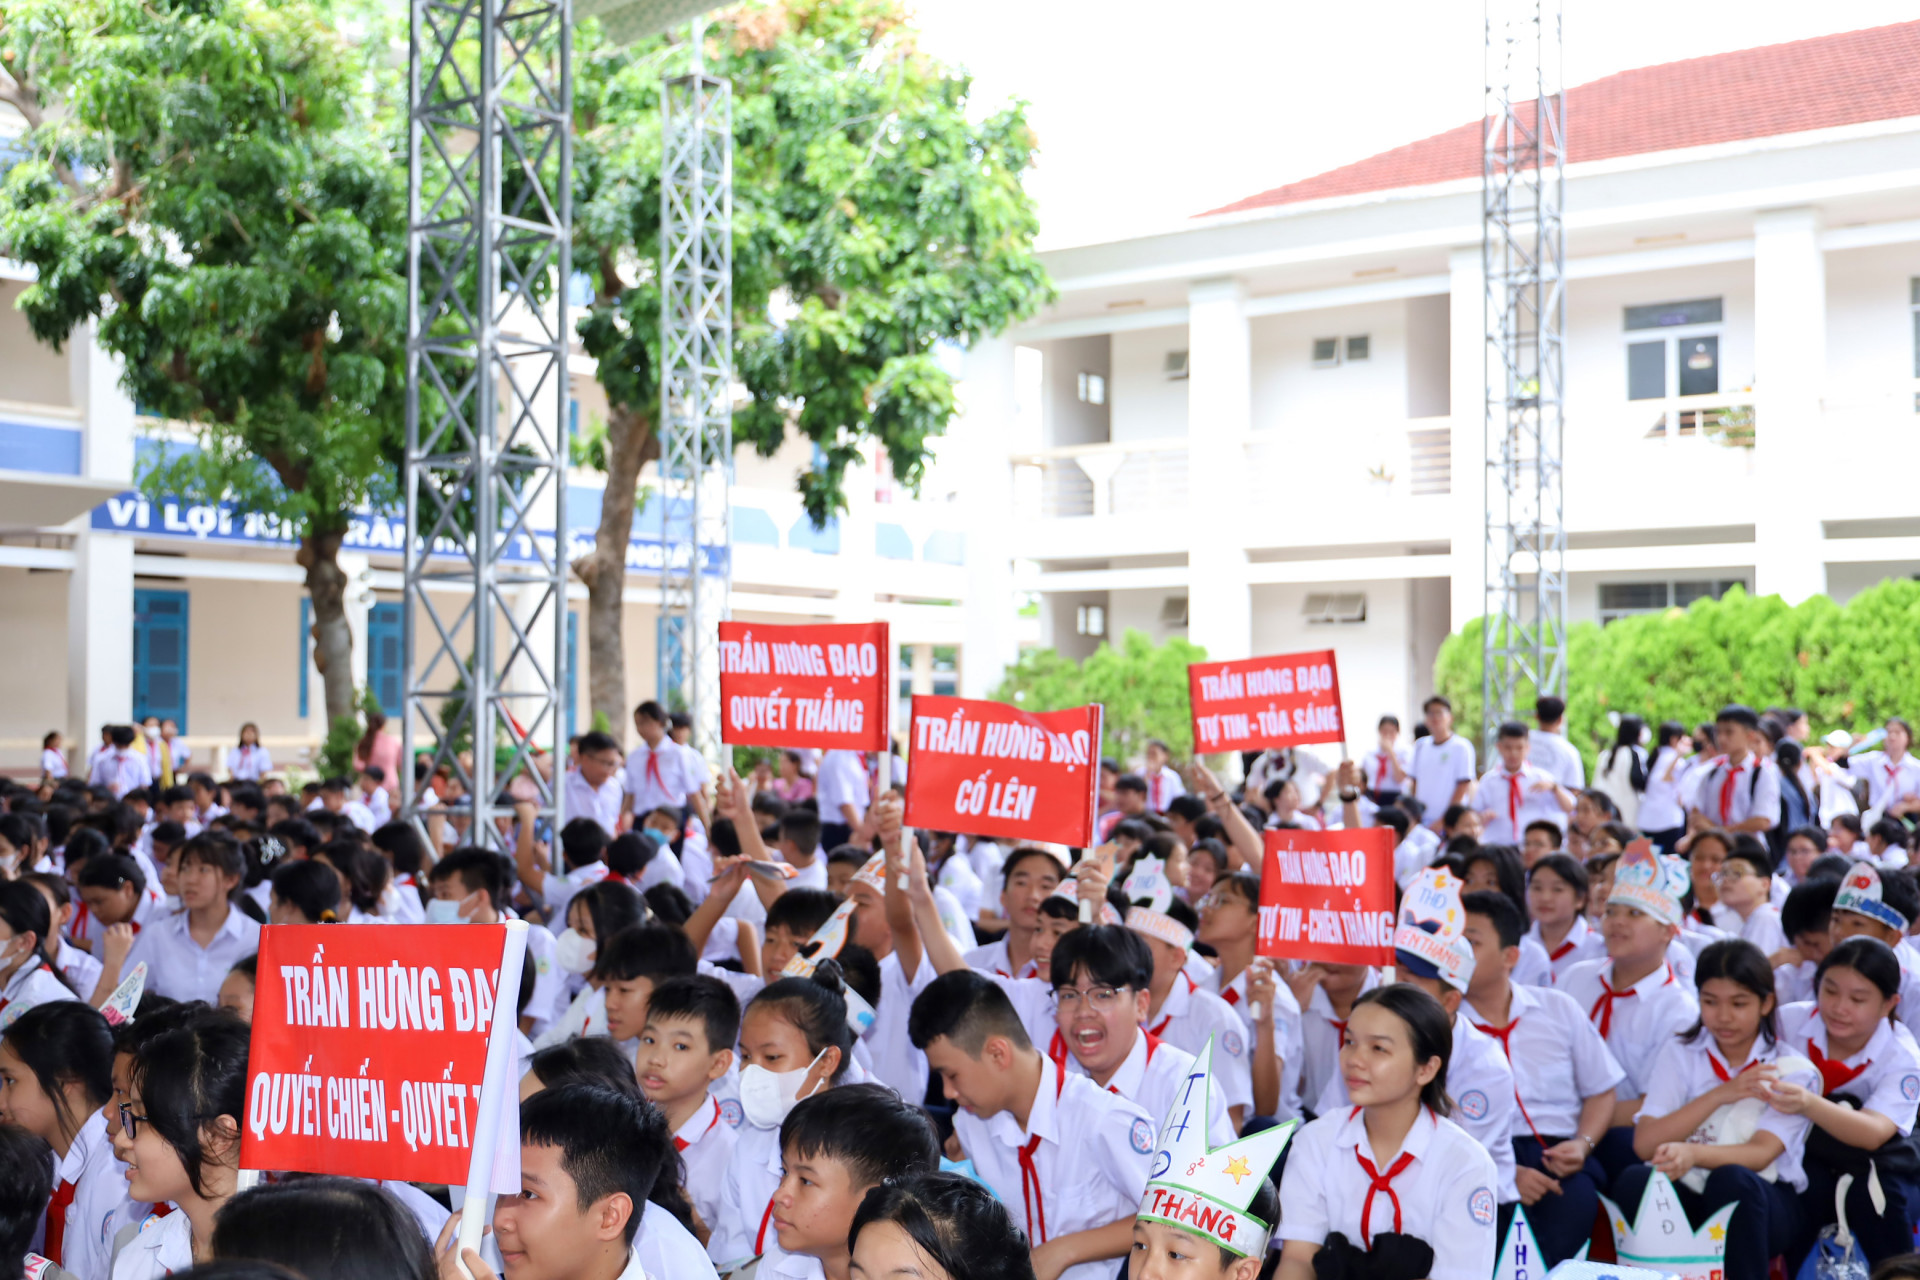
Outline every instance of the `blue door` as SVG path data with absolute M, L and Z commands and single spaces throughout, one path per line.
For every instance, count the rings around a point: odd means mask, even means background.
M 152 716 L 175 720 L 183 734 L 190 730 L 187 719 L 188 633 L 189 609 L 187 591 L 135 589 L 133 653 L 134 665 L 133 716 L 136 721 Z
M 389 602 L 373 604 L 368 614 L 368 686 L 389 720 L 398 722 L 403 708 L 404 648 L 402 604 Z

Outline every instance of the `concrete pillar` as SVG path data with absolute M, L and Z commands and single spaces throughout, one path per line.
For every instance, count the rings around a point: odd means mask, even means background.
M 87 515 L 72 521 L 75 566 L 68 585 L 68 733 L 76 768 L 83 766 L 104 722 L 126 722 L 131 717 L 133 690 L 133 538 L 123 534 L 91 531 Z M 134 456 L 134 406 L 119 384 L 120 362 L 98 347 L 92 328 L 76 334 L 70 346 L 69 371 L 73 402 L 83 413 L 83 474 L 93 478 L 120 481 L 132 487 Z
M 1814 506 L 1806 500 L 1803 460 L 1819 449 L 1826 356 L 1826 297 L 1824 257 L 1819 245 L 1823 219 L 1815 208 L 1795 208 L 1762 212 L 1755 219 L 1756 480 L 1756 592 L 1779 595 L 1791 605 L 1826 590 L 1822 527 Z
M 1485 332 L 1484 271 L 1480 246 L 1453 249 L 1450 258 L 1450 333 L 1451 539 L 1450 630 L 1456 632 L 1486 611 L 1485 549 L 1486 453 L 1485 409 L 1489 379 L 1489 358 Z
M 934 691 L 934 645 L 922 643 L 909 646 L 911 667 L 910 690 L 914 695 L 931 695 Z
M 1016 414 L 1013 340 L 1003 336 L 980 340 L 966 354 L 959 393 L 963 413 L 946 438 L 962 455 L 958 463 L 965 476 L 970 518 L 966 532 L 966 622 L 959 674 L 961 696 L 985 699 L 1002 680 L 1006 668 L 1018 660 L 1018 644 L 1014 626 L 1013 565 L 1014 553 L 1012 457 Z
M 1239 486 L 1246 474 L 1245 441 L 1251 430 L 1251 364 L 1249 327 L 1243 286 L 1234 279 L 1196 281 L 1189 290 L 1188 493 L 1189 568 L 1188 637 L 1215 661 L 1251 657 L 1251 604 L 1245 549 L 1222 537 L 1222 512 L 1236 509 L 1244 499 Z
M 875 500 L 877 470 L 871 453 L 879 446 L 872 445 L 848 467 L 844 480 L 847 509 L 839 518 L 839 554 L 831 558 L 838 585 L 832 608 L 837 622 L 863 623 L 873 621 L 878 612 L 874 587 L 877 569 L 876 532 L 880 507 Z

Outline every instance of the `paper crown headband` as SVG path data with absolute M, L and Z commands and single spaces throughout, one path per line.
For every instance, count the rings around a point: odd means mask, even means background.
M 1250 1214 L 1247 1209 L 1298 1126 L 1297 1120 L 1244 1137 L 1217 1149 L 1209 1149 L 1207 1134 L 1211 1086 L 1211 1058 L 1215 1041 L 1210 1037 L 1165 1117 L 1151 1168 L 1161 1171 L 1147 1182 L 1138 1216 L 1205 1237 L 1227 1251 L 1243 1257 L 1263 1257 L 1272 1225 Z
M 1125 920 L 1126 927 L 1184 950 L 1190 947 L 1194 940 L 1191 930 L 1167 913 L 1174 896 L 1162 858 L 1150 856 L 1137 859 L 1123 886 L 1123 892 L 1128 901 L 1137 904 L 1128 910 Z
M 1536 1280 L 1547 1272 L 1546 1261 L 1540 1249 L 1523 1207 L 1516 1206 L 1511 1224 L 1497 1256 L 1493 1280 Z M 1591 1243 L 1583 1241 L 1571 1262 L 1584 1262 Z M 1623 1276 L 1619 1280 L 1657 1280 L 1652 1272 L 1634 1278 Z M 1553 1268 L 1553 1280 L 1561 1280 L 1559 1268 Z
M 1727 1205 L 1714 1212 L 1696 1232 L 1669 1179 L 1656 1171 L 1647 1183 L 1636 1215 L 1630 1220 L 1619 1205 L 1602 1195 L 1601 1201 L 1612 1227 L 1618 1261 L 1626 1266 L 1639 1267 L 1688 1280 L 1709 1280 L 1723 1273 L 1728 1222 L 1736 1205 Z
M 1475 970 L 1475 961 L 1471 945 L 1463 936 L 1464 915 L 1461 905 L 1462 882 L 1442 866 L 1424 870 L 1408 888 L 1404 896 L 1393 940 L 1397 960 L 1419 976 L 1435 978 L 1464 993 Z
M 1079 885 L 1076 877 L 1069 875 L 1061 880 L 1049 896 L 1050 899 L 1057 899 L 1072 903 L 1079 904 Z M 1099 923 L 1113 925 L 1124 923 L 1121 916 L 1111 903 L 1102 900 L 1098 905 L 1096 914 Z
M 1865 916 L 1904 934 L 1911 924 L 1899 911 L 1884 901 L 1882 880 L 1871 863 L 1859 862 L 1850 869 L 1836 895 L 1832 910 L 1847 911 Z
M 1608 896 L 1608 905 L 1619 903 L 1633 908 L 1666 924 L 1679 926 L 1683 918 L 1682 900 L 1690 886 L 1686 864 L 1676 858 L 1662 857 L 1654 853 L 1650 840 L 1640 839 L 1630 843 L 1616 867 L 1614 881 Z

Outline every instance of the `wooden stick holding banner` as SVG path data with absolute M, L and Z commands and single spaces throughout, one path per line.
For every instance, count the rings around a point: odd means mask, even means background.
M 481 1100 L 468 1165 L 464 1205 L 458 1232 L 458 1257 L 461 1271 L 473 1280 L 464 1260 L 465 1249 L 479 1250 L 487 1223 L 484 1208 L 495 1187 L 499 1148 L 506 1142 L 513 1143 L 517 1155 L 519 1140 L 517 1120 L 511 1133 L 502 1133 L 509 1109 L 499 1100 L 510 1095 L 514 1102 L 511 1112 L 517 1117 L 519 1075 L 515 1068 L 518 995 L 527 944 L 528 924 L 518 919 L 505 922 L 506 936 L 495 991 L 495 1001 L 489 1031 Z

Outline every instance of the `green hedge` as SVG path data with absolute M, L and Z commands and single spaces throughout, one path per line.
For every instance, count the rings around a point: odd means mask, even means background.
M 1920 581 L 1888 580 L 1839 605 L 1822 595 L 1790 607 L 1777 596 L 1754 597 L 1737 588 L 1719 600 L 1701 600 L 1689 607 L 1622 619 L 1603 629 L 1589 622 L 1569 629 L 1568 734 L 1591 766 L 1614 738 L 1609 713 L 1642 715 L 1650 726 L 1669 718 L 1691 725 L 1709 718 L 1720 705 L 1736 700 L 1762 710 L 1771 705 L 1796 705 L 1807 712 L 1817 736 L 1838 727 L 1859 733 L 1893 715 L 1920 712 Z M 1482 621 L 1477 619 L 1443 644 L 1435 664 L 1436 688 L 1453 702 L 1461 729 L 1476 736 L 1480 722 Z M 1534 691 L 1523 689 L 1520 705 L 1530 711 Z
M 1177 636 L 1157 646 L 1142 632 L 1129 628 L 1116 646 L 1103 644 L 1083 662 L 1076 662 L 1051 649 L 1028 650 L 1008 672 L 991 697 L 1037 712 L 1101 703 L 1105 707 L 1102 755 L 1119 759 L 1126 766 L 1143 756 L 1146 742 L 1154 737 L 1169 743 L 1176 759 L 1185 759 L 1193 749 L 1187 665 L 1206 661 L 1206 649 Z

